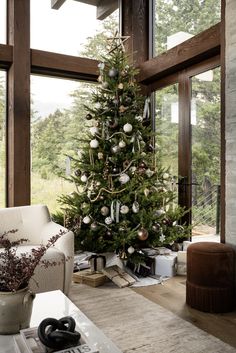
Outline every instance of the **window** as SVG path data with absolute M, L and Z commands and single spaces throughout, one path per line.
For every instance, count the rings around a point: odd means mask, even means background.
M 155 16 L 154 39 L 154 56 L 158 55 L 188 39 L 212 26 L 221 20 L 221 0 L 191 0 L 193 1 L 185 0 L 155 0 Z
M 5 157 L 6 151 L 6 76 L 5 72 L 1 71 L 0 72 L 0 207 L 5 207 L 5 185 L 6 159 L 6 155 Z
M 0 42 L 1 44 L 5 44 L 6 42 L 6 0 L 0 0 Z
M 42 76 L 31 76 L 32 107 L 31 112 L 31 144 L 32 158 L 31 183 L 31 200 L 32 204 L 41 203 L 47 204 L 49 208 L 53 212 L 60 208 L 57 197 L 75 191 L 75 186 L 64 179 L 70 174 L 70 157 L 78 158 L 79 149 L 82 143 L 84 133 L 91 122 L 85 119 L 86 113 L 84 108 L 84 104 L 90 104 L 91 91 L 95 84 L 90 84 L 61 79 L 50 78 Z
M 31 47 L 38 49 L 71 55 L 95 58 L 100 58 L 101 54 L 104 49 L 104 44 L 105 38 L 113 35 L 118 26 L 119 11 L 117 10 L 103 21 L 96 19 L 96 6 L 89 5 L 72 0 L 68 0 L 57 10 L 51 9 L 51 0 L 31 0 Z

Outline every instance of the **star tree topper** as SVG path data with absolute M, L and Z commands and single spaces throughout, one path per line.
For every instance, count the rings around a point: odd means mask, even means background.
M 120 47 L 121 47 L 122 51 L 125 51 L 124 43 L 131 37 L 129 36 L 121 36 L 119 32 L 117 31 L 116 31 L 113 37 L 107 39 L 110 40 L 111 40 L 109 52 L 107 53 L 110 53 L 114 51 L 116 49 Z

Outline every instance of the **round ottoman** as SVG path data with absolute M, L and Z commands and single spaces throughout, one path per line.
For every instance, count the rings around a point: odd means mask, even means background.
M 234 290 L 234 250 L 229 246 L 221 243 L 209 242 L 198 242 L 190 245 L 187 249 L 187 271 L 186 294 L 186 303 L 190 306 L 201 311 L 216 313 L 222 313 L 232 311 L 235 305 Z

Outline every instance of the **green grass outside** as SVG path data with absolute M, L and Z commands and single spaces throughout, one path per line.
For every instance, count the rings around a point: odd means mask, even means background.
M 60 205 L 57 201 L 58 197 L 63 194 L 67 194 L 76 190 L 73 184 L 67 181 L 55 176 L 51 176 L 50 178 L 46 179 L 41 178 L 39 174 L 35 173 L 31 173 L 31 204 L 46 204 L 48 207 L 51 213 L 60 210 Z

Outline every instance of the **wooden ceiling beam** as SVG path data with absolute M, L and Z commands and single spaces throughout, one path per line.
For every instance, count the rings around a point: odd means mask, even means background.
M 160 55 L 139 65 L 140 73 L 138 77 L 138 81 L 143 84 L 149 84 L 163 77 L 174 73 L 196 63 L 200 61 L 216 55 L 220 53 L 221 37 L 221 24 L 219 23 L 193 37 Z
M 71 78 L 96 82 L 98 75 L 98 60 L 89 59 L 67 55 L 60 54 L 49 52 L 33 49 L 31 49 L 31 57 L 32 73 L 48 75 L 58 77 Z
M 10 45 L 4 45 L 0 44 L 0 68 L 9 68 L 12 63 L 13 59 L 13 47 Z
M 56 10 L 60 8 L 65 2 L 67 0 L 51 0 L 51 7 L 52 9 L 56 9 Z
M 112 13 L 118 8 L 119 4 L 118 5 L 118 0 L 75 0 L 75 1 L 83 3 L 90 5 L 96 6 L 97 8 L 97 18 L 98 20 L 102 20 L 109 16 Z M 54 9 L 58 10 L 65 2 L 67 0 L 51 0 L 51 8 Z
M 90 5 L 97 6 L 99 1 L 100 0 L 75 0 L 75 1 L 84 3 Z
M 97 5 L 97 18 L 98 20 L 102 20 L 109 16 L 112 13 L 118 8 L 118 0 L 100 0 Z

